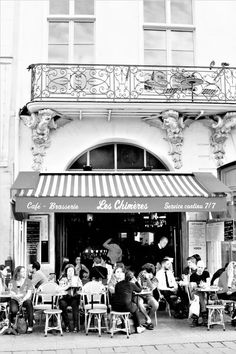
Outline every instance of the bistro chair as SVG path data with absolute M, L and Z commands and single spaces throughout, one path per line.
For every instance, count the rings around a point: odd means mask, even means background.
M 107 314 L 108 305 L 107 307 L 107 293 L 105 292 L 95 293 L 87 292 L 83 292 L 79 295 L 81 295 L 81 303 L 80 308 L 81 306 L 81 312 L 84 312 L 84 317 L 85 333 L 87 329 L 88 320 L 89 310 L 99 309 L 100 310 L 105 310 Z
M 34 314 L 40 314 L 40 324 L 42 320 L 42 314 L 43 316 L 45 310 L 48 310 L 54 308 L 58 306 L 58 295 L 54 303 L 52 303 L 52 293 L 58 291 L 59 287 L 59 285 L 53 282 L 43 283 L 38 289 L 35 289 L 33 296 L 33 302 Z
M 111 334 L 111 338 L 113 338 L 114 333 L 119 332 L 125 332 L 128 339 L 131 332 L 130 328 L 130 324 L 129 320 L 130 312 L 111 311 L 110 316 L 111 314 L 111 331 L 110 329 Z M 124 323 L 124 327 L 123 328 L 119 327 L 118 326 L 118 320 L 120 320 Z

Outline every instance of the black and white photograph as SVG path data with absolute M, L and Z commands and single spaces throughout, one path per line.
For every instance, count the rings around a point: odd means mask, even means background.
M 236 15 L 236 0 L 0 0 L 0 354 L 104 354 L 235 353 L 236 349 Z

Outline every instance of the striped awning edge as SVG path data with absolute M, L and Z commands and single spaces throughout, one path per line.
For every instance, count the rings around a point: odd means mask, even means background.
M 202 197 L 208 197 L 213 196 L 198 180 L 193 174 L 128 174 L 82 174 L 84 173 L 72 174 L 68 173 L 56 174 L 44 173 L 40 174 L 38 183 L 35 189 L 19 189 L 16 194 L 17 197 L 115 197 Z

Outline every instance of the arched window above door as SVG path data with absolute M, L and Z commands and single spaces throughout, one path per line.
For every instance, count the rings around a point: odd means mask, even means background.
M 96 147 L 89 150 L 76 159 L 71 164 L 68 168 L 68 170 L 82 170 L 86 166 L 91 166 L 93 170 L 141 170 L 145 168 L 155 170 L 168 170 L 167 166 L 159 159 L 147 150 L 131 144 L 114 143 L 112 144 L 107 144 Z

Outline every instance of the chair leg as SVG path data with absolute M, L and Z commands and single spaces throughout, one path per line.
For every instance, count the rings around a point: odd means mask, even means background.
M 111 332 L 111 339 L 113 337 L 116 324 L 116 316 L 114 315 L 112 315 L 112 320 L 111 318 L 112 323 Z
M 88 322 L 86 326 L 86 335 L 88 335 L 88 330 L 89 332 L 91 322 L 92 314 L 89 314 L 88 317 Z
M 49 323 L 49 319 L 48 314 L 46 314 L 45 325 L 45 337 L 47 337 L 48 327 Z
M 101 314 L 97 314 L 97 318 L 98 326 L 99 337 L 101 337 Z

